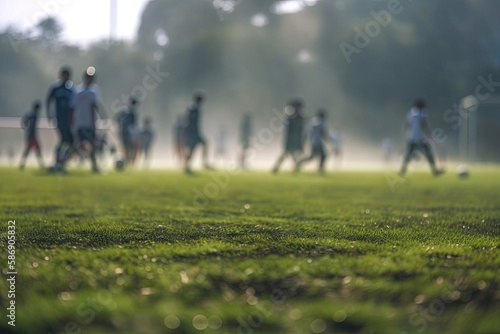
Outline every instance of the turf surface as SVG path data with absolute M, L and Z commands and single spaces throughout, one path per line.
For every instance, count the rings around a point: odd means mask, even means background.
M 129 171 L 101 176 L 78 170 L 63 176 L 48 175 L 29 169 L 23 172 L 0 168 L 0 196 L 3 281 L 0 287 L 1 333 L 13 332 L 5 315 L 7 304 L 7 220 L 16 220 L 16 333 L 408 333 L 495 333 L 500 331 L 500 170 L 486 169 L 474 172 L 469 180 L 460 180 L 451 173 L 436 180 L 427 173 L 415 173 L 405 181 L 383 173 L 333 173 L 323 177 L 306 173 L 295 177 L 289 174 L 206 172 L 190 177 L 177 172 L 155 171 Z

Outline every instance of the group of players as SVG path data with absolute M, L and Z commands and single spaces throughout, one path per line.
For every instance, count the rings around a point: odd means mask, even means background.
M 325 144 L 328 140 L 328 133 L 326 119 L 326 111 L 322 109 L 318 110 L 317 114 L 310 124 L 310 128 L 308 134 L 310 145 L 310 154 L 304 155 L 303 138 L 305 138 L 304 131 L 304 118 L 301 113 L 303 106 L 303 102 L 297 99 L 290 102 L 285 109 L 285 113 L 287 117 L 284 146 L 283 152 L 278 159 L 273 169 L 273 173 L 277 173 L 284 159 L 289 156 L 293 159 L 295 166 L 295 173 L 299 172 L 305 163 L 315 159 L 319 159 L 319 173 L 324 173 L 324 167 L 327 154 L 327 150 Z M 429 138 L 431 138 L 431 129 L 429 125 L 425 111 L 427 107 L 423 99 L 417 98 L 407 115 L 404 124 L 404 130 L 406 137 L 407 145 L 400 173 L 402 177 L 406 175 L 408 165 L 413 158 L 420 152 L 425 156 L 430 165 L 433 175 L 437 176 L 442 174 L 444 171 L 436 166 L 436 162 Z M 338 154 L 340 149 L 339 142 L 341 140 L 338 134 L 333 133 L 330 138 L 334 145 L 334 154 Z M 387 137 L 383 143 L 385 152 L 391 150 Z
M 142 154 L 146 163 L 149 161 L 151 145 L 154 138 L 154 132 L 151 118 L 145 117 L 143 121 L 143 126 L 141 130 L 138 126 L 138 116 L 137 112 L 138 102 L 133 96 L 129 100 L 129 105 L 117 113 L 114 118 L 118 126 L 118 133 L 121 144 L 123 160 L 122 159 L 124 165 L 133 165 L 136 161 L 139 155 Z
M 292 157 L 295 166 L 294 170 L 297 174 L 304 164 L 315 159 L 319 160 L 319 173 L 324 173 L 326 159 L 328 150 L 325 143 L 333 143 L 333 153 L 338 158 L 341 153 L 340 143 L 341 137 L 339 131 L 329 132 L 327 128 L 326 112 L 323 108 L 319 110 L 307 129 L 305 125 L 306 119 L 302 114 L 304 105 L 301 99 L 293 99 L 285 108 L 285 128 L 284 149 L 272 169 L 272 173 L 278 173 L 282 164 L 287 157 Z M 444 173 L 441 169 L 437 168 L 433 152 L 429 141 L 431 130 L 425 113 L 426 105 L 422 99 L 417 99 L 408 113 L 404 123 L 407 137 L 407 147 L 400 173 L 401 177 L 405 175 L 409 162 L 420 151 L 427 159 L 435 176 Z M 195 93 L 187 111 L 187 116 L 184 123 L 180 120 L 176 129 L 176 147 L 181 151 L 185 148 L 185 173 L 192 174 L 190 163 L 197 145 L 201 145 L 203 149 L 202 157 L 205 168 L 211 169 L 208 159 L 207 143 L 200 131 L 200 117 L 202 105 L 205 98 L 202 93 Z M 240 167 L 245 168 L 246 151 L 251 147 L 251 115 L 245 114 L 241 126 L 241 148 Z M 385 139 L 383 145 L 385 150 L 390 152 L 392 144 Z M 309 154 L 304 155 L 306 138 L 308 138 L 310 143 Z
M 96 68 L 90 67 L 83 73 L 82 82 L 76 89 L 71 81 L 71 70 L 65 66 L 60 72 L 60 78 L 49 90 L 46 101 L 46 106 L 49 119 L 54 120 L 59 138 L 55 156 L 55 164 L 48 169 L 55 172 L 65 171 L 68 160 L 76 154 L 80 156 L 89 155 L 93 172 L 99 172 L 96 157 L 100 141 L 102 147 L 103 140 L 96 135 L 96 126 L 97 114 L 102 118 L 106 118 L 98 86 L 94 84 Z M 320 109 L 310 124 L 309 132 L 305 128 L 306 119 L 302 114 L 304 105 L 301 99 L 293 99 L 285 108 L 284 149 L 272 169 L 273 173 L 277 173 L 286 157 L 292 157 L 295 166 L 294 171 L 299 172 L 304 164 L 315 159 L 319 159 L 319 172 L 324 173 L 327 150 L 325 142 L 333 142 L 335 156 L 340 154 L 340 134 L 329 134 L 326 121 L 326 110 Z M 204 168 L 213 169 L 208 162 L 208 148 L 206 140 L 200 131 L 200 117 L 205 96 L 200 92 L 195 93 L 184 117 L 180 117 L 175 127 L 175 150 L 183 164 L 186 174 L 192 174 L 191 163 L 196 148 L 201 145 Z M 131 96 L 128 106 L 114 115 L 118 126 L 123 158 L 122 163 L 126 165 L 134 163 L 141 148 L 147 160 L 154 134 L 149 117 L 145 119 L 142 131 L 138 128 L 137 106 L 139 102 Z M 405 118 L 405 129 L 407 136 L 407 147 L 400 173 L 404 177 L 408 164 L 418 151 L 422 152 L 427 159 L 435 176 L 444 172 L 437 168 L 432 150 L 428 140 L 431 131 L 425 114 L 426 104 L 422 99 L 417 99 Z M 41 106 L 39 102 L 35 102 L 31 111 L 23 119 L 23 126 L 26 132 L 26 148 L 23 154 L 20 167 L 24 168 L 25 162 L 30 150 L 34 149 L 41 167 L 43 163 L 36 132 L 38 116 Z M 240 167 L 246 168 L 246 153 L 251 146 L 252 132 L 251 116 L 245 113 L 241 126 L 241 146 Z M 310 144 L 309 154 L 304 154 L 304 146 L 307 136 Z M 54 103 L 55 115 L 51 110 Z
M 87 157 L 91 160 L 92 172 L 99 173 L 96 156 L 107 144 L 105 134 L 98 134 L 96 125 L 98 117 L 105 118 L 106 114 L 103 105 L 99 88 L 95 83 L 95 67 L 87 68 L 82 77 L 82 83 L 75 87 L 71 79 L 71 68 L 63 67 L 60 71 L 59 79 L 49 89 L 46 100 L 47 117 L 55 126 L 59 141 L 56 147 L 54 164 L 47 169 L 52 172 L 67 172 L 67 163 L 73 156 L 78 156 L 82 159 Z M 136 111 L 137 101 L 131 97 L 128 107 L 121 110 L 114 116 L 118 126 L 124 160 L 128 163 L 133 164 L 137 157 L 139 152 L 143 153 L 147 162 L 149 149 L 154 138 L 154 134 L 149 117 L 144 120 L 144 126 L 142 130 L 138 129 Z M 25 129 L 26 141 L 26 146 L 21 158 L 20 169 L 24 169 L 27 158 L 31 150 L 35 151 L 40 166 L 44 167 L 37 131 L 37 127 L 41 105 L 40 101 L 35 101 L 32 106 L 32 110 L 27 113 L 22 119 L 21 125 Z M 115 151 L 114 147 L 109 150 Z
M 324 173 L 324 165 L 327 155 L 323 142 L 328 141 L 328 131 L 326 125 L 326 112 L 321 109 L 311 127 L 311 138 L 312 150 L 309 156 L 304 157 L 305 127 L 306 118 L 301 114 L 303 104 L 300 99 L 295 99 L 288 104 L 285 109 L 286 120 L 285 141 L 285 148 L 272 171 L 277 174 L 282 163 L 288 155 L 294 159 L 297 173 L 305 162 L 312 160 L 317 156 L 320 160 L 320 172 Z M 193 99 L 187 109 L 187 116 L 178 121 L 175 133 L 176 151 L 181 152 L 179 156 L 184 157 L 184 169 L 187 174 L 192 174 L 191 161 L 195 150 L 198 146 L 202 146 L 202 159 L 205 169 L 213 169 L 208 162 L 208 149 L 207 142 L 200 131 L 200 116 L 205 98 L 204 93 L 198 92 L 193 95 Z M 246 168 L 247 153 L 251 146 L 252 138 L 252 119 L 250 113 L 246 113 L 243 117 L 240 128 L 240 148 L 239 165 L 242 169 Z M 333 152 L 336 156 L 340 156 L 340 144 L 341 138 L 339 132 L 333 132 L 330 138 L 334 148 Z M 217 138 L 219 142 L 217 152 L 222 152 L 225 146 L 223 142 L 225 137 L 222 132 Z

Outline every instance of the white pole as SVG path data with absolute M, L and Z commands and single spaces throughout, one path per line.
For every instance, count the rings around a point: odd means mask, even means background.
M 464 117 L 463 119 L 462 117 L 462 123 L 460 127 L 459 134 L 459 151 L 460 157 L 465 163 L 468 159 L 468 117 Z M 463 113 L 466 110 L 462 110 Z
M 469 124 L 468 129 L 469 133 L 468 138 L 469 139 L 468 146 L 469 158 L 470 162 L 474 162 L 476 158 L 477 140 L 477 110 L 476 110 L 469 112 L 469 117 L 468 122 Z
M 110 23 L 109 32 L 109 43 L 114 40 L 116 39 L 117 29 L 117 0 L 110 0 L 110 20 L 109 25 Z
M 475 96 L 470 95 L 462 99 L 459 106 L 460 110 L 459 111 L 463 122 L 461 125 L 459 135 L 459 151 L 461 159 L 465 162 L 473 162 L 476 158 L 477 127 L 477 111 L 480 104 L 478 100 Z

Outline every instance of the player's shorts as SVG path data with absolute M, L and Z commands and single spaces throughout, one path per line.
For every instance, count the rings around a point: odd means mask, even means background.
M 322 157 L 326 155 L 325 152 L 325 150 L 323 145 L 313 145 L 312 148 L 312 153 L 311 151 L 312 156 L 318 156 Z
M 82 129 L 78 129 L 78 139 L 80 143 L 86 142 L 91 144 L 94 145 L 96 140 L 96 136 L 95 129 L 91 128 L 84 128 Z
M 303 146 L 301 141 L 294 140 L 290 140 L 286 142 L 285 147 L 285 152 L 293 154 L 293 153 L 302 152 L 303 150 Z
M 28 138 L 27 143 L 27 147 L 30 149 L 35 148 L 33 149 L 40 150 L 40 146 L 37 139 L 35 138 Z
M 429 160 L 433 160 L 433 156 L 432 149 L 429 143 L 425 141 L 416 142 L 414 141 L 410 141 L 407 145 L 407 151 L 405 156 L 405 160 L 409 161 L 417 152 L 418 151 L 422 152 Z

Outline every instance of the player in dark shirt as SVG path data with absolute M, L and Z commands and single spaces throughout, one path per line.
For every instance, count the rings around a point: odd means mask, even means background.
M 26 147 L 23 153 L 20 164 L 19 169 L 23 170 L 25 166 L 26 160 L 31 150 L 34 149 L 38 160 L 39 165 L 42 169 L 44 166 L 39 143 L 37 136 L 37 124 L 41 105 L 39 101 L 35 101 L 32 106 L 32 110 L 25 115 L 22 119 L 21 124 L 22 127 L 25 131 Z
M 116 117 L 116 120 L 118 124 L 120 140 L 122 145 L 124 159 L 128 163 L 134 162 L 137 148 L 137 115 L 137 109 L 138 101 L 132 96 L 129 101 L 129 106 L 118 113 Z
M 149 166 L 150 160 L 151 145 L 154 139 L 154 131 L 152 125 L 152 120 L 150 117 L 146 117 L 143 123 L 143 127 L 140 133 L 140 148 L 144 156 L 144 166 L 147 167 Z
M 277 173 L 282 163 L 286 157 L 290 155 L 293 159 L 296 165 L 299 159 L 300 159 L 303 152 L 304 135 L 303 131 L 304 123 L 304 118 L 301 114 L 301 110 L 303 107 L 303 102 L 299 99 L 295 99 L 284 109 L 287 117 L 287 122 L 285 130 L 285 146 L 284 151 L 276 163 L 273 169 L 273 173 Z
M 57 147 L 56 160 L 55 168 L 64 168 L 65 163 L 74 151 L 73 145 L 74 141 L 71 129 L 72 119 L 72 113 L 71 104 L 75 95 L 73 84 L 70 80 L 71 76 L 71 70 L 67 67 L 63 67 L 60 72 L 60 80 L 55 83 L 49 90 L 46 100 L 46 107 L 48 118 L 52 120 L 56 119 L 56 125 L 60 141 Z M 55 117 L 51 111 L 51 105 L 53 102 L 55 106 Z
M 241 146 L 240 165 L 241 169 L 246 169 L 246 165 L 247 151 L 250 149 L 252 130 L 252 117 L 250 113 L 246 113 L 243 117 L 240 127 L 240 142 Z
M 189 106 L 187 112 L 187 118 L 185 130 L 185 142 L 187 151 L 185 163 L 185 172 L 189 174 L 192 173 L 190 166 L 190 164 L 194 151 L 200 143 L 203 147 L 203 162 L 206 169 L 212 169 L 208 163 L 208 147 L 206 141 L 200 133 L 199 125 L 200 123 L 201 106 L 204 100 L 204 94 L 199 92 L 194 94 L 192 103 Z

